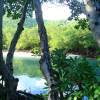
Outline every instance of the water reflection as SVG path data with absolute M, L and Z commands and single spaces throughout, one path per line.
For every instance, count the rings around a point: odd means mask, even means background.
M 41 58 L 38 56 L 32 56 L 32 54 L 24 52 L 15 52 L 14 57 L 13 64 L 14 72 L 14 76 L 18 78 L 19 78 L 19 82 L 18 85 L 17 90 L 21 90 L 32 93 L 32 94 L 36 94 L 47 93 L 47 89 L 43 89 L 46 87 L 45 83 L 46 83 L 45 79 L 42 78 L 43 76 L 40 70 L 39 59 Z M 3 54 L 4 58 L 6 58 L 7 52 L 4 52 Z
M 26 75 L 23 75 L 19 76 L 14 76 L 18 78 L 19 78 L 19 81 L 18 85 L 17 90 L 21 90 L 34 94 L 43 94 L 47 93 L 48 90 L 43 88 L 47 87 L 46 86 L 45 83 L 46 83 L 45 79 L 41 78 L 35 78 L 37 77 L 33 78 L 32 78 Z
M 15 56 L 14 59 L 14 73 L 18 75 L 21 75 L 26 74 L 33 77 L 37 77 L 37 76 L 41 77 L 42 75 L 40 69 L 40 68 L 39 65 L 40 67 L 39 62 L 39 57 L 38 59 L 36 55 L 36 58 L 35 56 L 31 56 L 27 57 L 28 56 L 22 57 Z
M 34 56 L 30 53 L 22 52 L 15 52 L 14 57 L 13 63 L 14 73 L 16 75 L 22 75 L 26 74 L 32 77 L 42 77 L 42 74 L 40 70 L 39 59 L 41 58 L 38 56 Z M 4 54 L 4 58 L 6 58 L 7 52 L 4 52 L 3 56 Z

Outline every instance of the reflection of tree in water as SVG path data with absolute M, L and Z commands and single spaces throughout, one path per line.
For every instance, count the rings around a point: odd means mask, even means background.
M 39 59 L 31 58 L 15 58 L 14 61 L 14 73 L 18 75 L 28 74 L 30 76 L 37 76 L 37 77 L 42 75 L 40 71 L 39 64 Z

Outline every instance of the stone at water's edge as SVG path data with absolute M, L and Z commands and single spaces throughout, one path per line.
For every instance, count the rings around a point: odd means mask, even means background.
M 45 83 L 46 83 L 45 79 L 41 78 L 35 78 L 37 77 L 33 78 L 32 78 L 26 75 L 20 75 L 22 76 L 17 76 L 15 77 L 19 78 L 19 82 L 18 85 L 17 90 L 20 90 L 28 92 L 34 94 L 47 94 L 48 90 L 43 88 L 47 87 L 46 86 Z

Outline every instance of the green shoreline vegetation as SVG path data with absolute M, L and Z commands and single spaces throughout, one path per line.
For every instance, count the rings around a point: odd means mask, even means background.
M 76 21 L 72 21 L 64 23 L 66 22 L 62 21 L 54 21 L 56 22 L 49 21 L 45 21 L 46 26 L 47 30 L 49 43 L 50 49 L 51 52 L 56 49 L 66 48 L 66 53 L 82 54 L 88 56 L 94 56 L 94 57 L 98 54 L 99 50 L 99 48 L 96 43 L 96 42 L 93 37 L 91 33 L 87 28 L 83 30 L 84 29 L 78 28 L 80 29 L 76 29 L 75 26 L 77 23 Z M 27 18 L 24 26 L 24 30 L 20 37 L 19 41 L 18 41 L 16 49 L 19 50 L 29 50 L 33 53 L 35 54 L 39 54 L 40 52 L 40 45 L 38 33 L 37 28 L 37 26 L 34 19 L 32 19 L 32 20 L 35 24 L 34 25 L 28 22 L 28 20 L 31 20 L 29 17 L 29 19 Z M 3 44 L 4 42 L 3 49 L 6 50 L 8 49 L 12 38 L 16 30 L 16 28 L 18 20 L 12 20 L 12 22 L 10 18 L 3 17 L 5 18 L 4 23 L 7 23 L 7 25 L 5 24 L 7 26 L 4 26 L 4 39 Z M 14 26 L 13 24 L 14 22 Z

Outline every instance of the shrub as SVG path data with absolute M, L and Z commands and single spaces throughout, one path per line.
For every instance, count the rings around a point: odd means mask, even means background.
M 14 28 L 12 28 L 8 26 L 9 27 L 5 27 L 3 35 L 3 49 L 8 49 L 10 45 L 11 39 L 12 39 L 16 29 Z
M 48 36 L 48 40 L 50 48 L 50 50 L 51 52 L 56 49 L 66 48 L 66 52 L 74 53 L 83 54 L 91 56 L 93 56 L 97 55 L 99 50 L 97 49 L 99 49 L 97 45 L 95 40 L 93 39 L 92 34 L 86 27 L 84 30 L 80 28 L 77 30 L 75 27 L 76 23 L 75 21 L 71 21 L 71 22 L 66 23 L 68 24 L 61 22 L 47 22 L 46 25 Z M 19 50 L 31 50 L 33 52 L 37 52 L 37 48 L 41 47 L 39 46 L 40 42 L 38 33 L 37 28 L 35 25 L 32 29 L 32 27 L 25 27 L 25 29 L 21 35 L 19 41 L 18 41 L 16 49 Z M 5 27 L 4 30 L 4 46 L 3 44 L 4 49 L 8 49 L 9 46 L 12 38 L 16 30 L 15 28 L 12 28 L 12 26 L 8 25 L 8 27 Z M 15 20 L 16 24 L 14 27 L 18 24 L 17 23 Z
M 40 53 L 41 52 L 39 47 L 36 47 L 34 48 L 30 51 L 34 54 L 39 55 Z
M 70 22 L 66 24 L 51 24 L 49 25 L 48 23 L 47 27 L 49 39 L 50 51 L 57 49 L 65 48 L 67 52 L 74 53 L 78 53 L 79 55 L 79 53 L 92 56 L 93 55 L 95 55 L 98 51 L 99 47 L 98 47 L 96 42 L 92 35 L 92 34 L 86 27 L 83 31 L 83 29 L 78 29 L 78 30 L 75 28 L 76 22 Z
M 26 27 L 25 29 L 21 35 L 17 45 L 17 49 L 20 50 L 31 50 L 36 47 L 39 46 L 39 39 L 37 29 L 35 26 L 33 30 L 33 28 L 27 29 Z
M 55 88 L 59 91 L 61 95 L 62 95 L 64 96 L 61 96 L 62 100 L 65 98 L 65 100 L 67 100 L 69 98 L 77 97 L 78 99 L 84 97 L 82 96 L 87 96 L 93 98 L 95 98 L 95 92 L 98 86 L 100 88 L 97 82 L 97 80 L 95 76 L 96 73 L 95 72 L 92 67 L 89 63 L 89 60 L 84 57 L 70 57 L 65 55 L 65 53 L 64 49 L 56 49 L 56 50 L 52 52 L 51 57 L 52 64 L 53 68 L 53 71 L 54 77 L 56 81 L 57 82 Z M 98 94 L 96 98 L 98 98 L 99 95 Z M 64 94 L 66 95 L 63 95 Z

